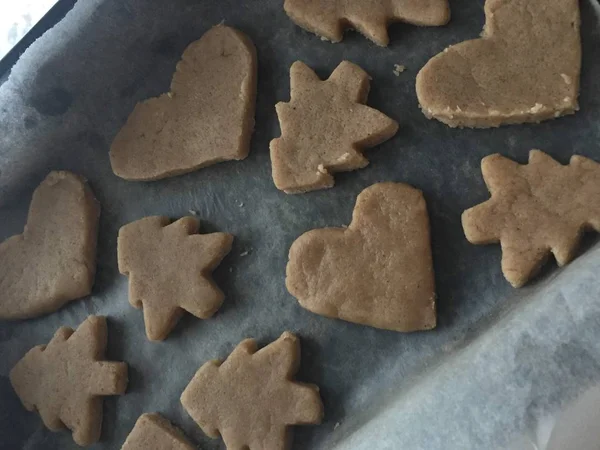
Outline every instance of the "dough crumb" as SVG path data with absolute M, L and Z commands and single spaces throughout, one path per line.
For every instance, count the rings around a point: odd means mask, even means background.
M 336 422 L 336 424 L 335 424 L 333 429 L 335 430 L 340 426 L 340 422 Z
M 536 103 L 530 110 L 531 113 L 535 114 L 539 112 L 543 109 L 543 105 L 539 103 Z
M 340 162 L 345 162 L 349 160 L 351 156 L 350 153 L 347 152 L 338 158 L 339 163 Z
M 242 257 L 249 255 L 249 251 L 245 250 L 247 251 L 245 251 L 241 253 L 240 254 L 241 258 Z
M 245 207 L 244 206 L 244 202 L 239 202 L 238 206 L 241 208 Z
M 328 172 L 326 168 L 325 168 L 323 164 L 319 164 L 317 168 L 318 172 L 319 173 L 324 174 L 328 174 Z
M 571 85 L 572 82 L 571 77 L 570 77 L 566 74 L 562 73 L 561 76 L 566 84 L 569 85 Z
M 193 216 L 197 216 L 198 214 L 199 213 L 195 210 L 191 209 L 187 211 L 190 213 L 188 214 L 191 214 Z
M 398 76 L 406 70 L 406 67 L 403 65 L 396 64 L 395 63 L 393 72 L 395 76 Z

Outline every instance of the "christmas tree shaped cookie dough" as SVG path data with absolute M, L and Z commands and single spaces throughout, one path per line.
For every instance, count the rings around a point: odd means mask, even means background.
M 227 448 L 231 450 L 250 449 L 283 450 L 289 448 L 288 426 L 300 424 L 319 424 L 323 415 L 323 406 L 316 386 L 292 381 L 299 367 L 300 359 L 300 345 L 296 336 L 285 331 L 279 339 L 258 351 L 256 342 L 250 338 L 242 341 L 225 361 L 210 361 L 200 368 L 181 396 L 181 402 L 186 410 L 208 436 L 215 438 L 222 436 Z
M 127 438 L 121 450 L 197 450 L 186 438 L 180 430 L 175 427 L 167 420 L 162 417 L 158 414 L 143 414 L 136 423 L 133 429 Z
M 351 224 L 346 228 L 328 228 L 309 231 L 298 238 L 291 246 L 287 268 L 286 287 L 304 308 L 321 315 L 380 328 L 404 332 L 433 329 L 436 325 L 435 284 L 430 241 L 429 220 L 425 201 L 421 192 L 407 185 L 398 183 L 380 183 L 367 188 L 358 196 Z
M 189 172 L 223 161 L 244 159 L 248 156 L 251 136 L 253 130 L 257 76 L 257 60 L 255 47 L 249 38 L 235 29 L 220 25 L 211 29 L 199 40 L 190 44 L 185 50 L 174 75 L 169 93 L 139 103 L 113 141 L 110 151 L 110 159 L 114 173 L 119 177 L 130 180 L 155 180 Z
M 500 242 L 502 249 L 502 270 L 507 280 L 515 287 L 521 287 L 538 272 L 550 253 L 554 255 L 560 267 L 574 259 L 582 233 L 587 230 L 600 231 L 600 164 L 581 156 L 573 156 L 569 165 L 563 166 L 541 151 L 531 150 L 528 165 L 522 165 L 496 154 L 482 159 L 482 175 L 491 194 L 491 199 L 464 212 L 462 216 L 463 227 L 467 238 L 472 244 L 486 244 Z
M 0 244 L 0 319 L 17 319 L 30 318 L 55 311 L 67 303 L 90 294 L 95 276 L 97 231 L 100 208 L 92 192 L 84 179 L 69 172 L 59 171 L 50 173 L 34 192 L 23 233 L 10 238 Z
M 121 273 L 129 276 L 129 301 L 135 308 L 143 308 L 147 336 L 151 340 L 162 340 L 166 338 L 185 311 L 199 318 L 205 319 L 211 317 L 221 305 L 224 295 L 212 280 L 210 274 L 230 251 L 234 236 L 224 233 L 199 234 L 199 221 L 192 217 L 185 217 L 173 223 L 166 217 L 155 216 L 142 219 L 124 226 L 119 232 L 118 243 L 118 265 Z
M 486 24 L 481 38 L 451 46 L 430 60 L 417 75 L 416 89 L 421 108 L 427 117 L 437 119 L 453 127 L 496 127 L 501 125 L 541 121 L 573 113 L 578 110 L 579 83 L 581 64 L 580 23 L 579 0 L 487 0 L 485 6 Z
M 387 28 L 391 22 L 404 22 L 420 26 L 438 26 L 446 24 L 450 18 L 450 10 L 447 0 L 285 0 L 284 7 L 287 14 L 297 25 L 324 38 L 333 42 L 341 42 L 345 29 L 354 28 L 378 45 L 387 46 L 389 42 Z
M 10 380 L 14 389 L 27 410 L 39 413 L 46 427 L 54 432 L 66 428 L 72 430 L 74 442 L 82 446 L 90 445 L 99 440 L 102 423 L 102 396 L 120 395 L 125 392 L 128 380 L 126 364 L 121 362 L 104 361 L 107 342 L 107 326 L 105 317 L 89 316 L 75 331 L 67 327 L 60 327 L 48 344 L 34 347 L 22 358 L 10 372 Z
M 360 150 L 378 145 L 394 136 L 399 128 L 396 122 L 380 112 L 366 105 L 370 84 L 368 73 L 352 63 L 345 61 L 340 64 L 326 81 L 320 80 L 313 70 L 300 61 L 291 66 L 291 102 L 279 103 L 276 107 L 282 133 L 281 137 L 271 141 L 271 154 L 273 178 L 277 188 L 288 193 L 299 193 L 332 187 L 334 183 L 333 172 L 349 171 L 364 167 L 369 163 Z

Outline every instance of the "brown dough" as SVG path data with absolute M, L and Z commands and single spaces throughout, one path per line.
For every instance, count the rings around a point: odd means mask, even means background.
M 521 287 L 538 272 L 551 252 L 555 257 L 560 267 L 574 259 L 582 234 L 586 230 L 595 230 L 600 233 L 600 164 L 581 156 L 572 156 L 569 166 L 563 166 L 541 151 L 531 150 L 528 165 L 521 165 L 497 154 L 485 157 L 481 163 L 484 180 L 491 194 L 491 199 L 464 212 L 462 216 L 463 227 L 467 238 L 472 244 L 486 244 L 500 242 L 502 247 L 502 270 L 507 280 L 515 287 Z
M 33 348 L 22 358 L 10 372 L 10 382 L 27 411 L 38 411 L 46 427 L 54 432 L 65 428 L 72 430 L 74 441 L 83 447 L 99 441 L 102 423 L 102 396 L 123 394 L 127 386 L 127 364 L 120 362 L 104 361 L 107 342 L 107 326 L 105 317 L 89 316 L 76 330 L 66 327 L 59 328 L 47 346 L 41 345 Z
M 129 301 L 135 308 L 143 308 L 147 336 L 151 340 L 164 340 L 178 322 L 184 311 L 203 319 L 211 317 L 221 306 L 224 296 L 222 292 L 212 280 L 210 274 L 231 250 L 233 236 L 225 233 L 197 234 L 199 230 L 199 221 L 192 217 L 185 217 L 173 223 L 166 217 L 155 216 L 142 219 L 126 225 L 119 230 L 118 245 L 118 265 L 121 273 L 130 276 Z
M 296 24 L 307 30 L 334 42 L 340 42 L 343 38 L 344 29 L 354 28 L 378 45 L 387 46 L 389 42 L 387 28 L 390 23 L 399 22 L 406 22 L 414 25 L 427 26 L 437 26 L 446 24 L 450 18 L 450 10 L 447 0 L 285 0 L 284 7 L 287 14 Z
M 115 174 L 128 180 L 155 180 L 189 172 L 223 161 L 244 159 L 248 155 L 254 120 L 257 63 L 255 47 L 249 38 L 235 29 L 220 25 L 211 29 L 200 40 L 190 44 L 183 54 L 172 80 L 170 92 L 138 104 L 113 142 L 110 152 L 111 165 Z
M 289 426 L 297 424 L 319 424 L 323 416 L 323 406 L 316 386 L 292 381 L 300 363 L 300 342 L 292 333 L 284 332 L 279 339 L 258 351 L 256 342 L 252 339 L 243 340 L 225 361 L 209 361 L 200 368 L 181 396 L 181 402 L 186 410 L 208 436 L 215 438 L 222 436 L 228 450 L 283 450 L 289 448 L 291 440 Z
M 182 432 L 165 419 L 158 414 L 143 414 L 137 421 L 133 429 L 127 438 L 121 450 L 197 450 L 187 439 Z
M 273 178 L 277 188 L 291 194 L 332 187 L 334 183 L 333 172 L 349 171 L 365 167 L 369 163 L 360 150 L 378 145 L 394 136 L 398 129 L 398 124 L 382 113 L 365 105 L 370 87 L 369 75 L 356 65 L 345 60 L 337 67 L 328 80 L 322 82 L 311 68 L 299 61 L 291 66 L 291 102 L 279 103 L 276 107 L 283 136 L 271 141 L 271 154 Z
M 286 284 L 290 293 L 295 296 L 303 307 L 317 314 L 375 327 L 404 332 L 433 329 L 436 325 L 435 286 L 430 241 L 429 220 L 425 201 L 421 192 L 405 184 L 393 183 L 378 183 L 364 190 L 358 197 L 350 226 L 346 228 L 328 228 L 309 231 L 298 238 L 290 248 Z
M 29 318 L 53 312 L 73 300 L 89 295 L 94 281 L 96 265 L 96 248 L 98 221 L 100 210 L 99 205 L 84 179 L 69 172 L 51 172 L 34 192 L 23 234 L 13 236 L 0 244 L 0 319 L 18 319 Z
M 427 117 L 437 119 L 453 127 L 496 127 L 503 124 L 515 124 L 527 122 L 538 122 L 573 113 L 578 110 L 578 100 L 581 62 L 580 19 L 578 0 L 487 0 L 485 5 L 486 23 L 481 39 L 471 40 L 450 47 L 430 60 L 417 76 L 416 88 L 421 108 Z

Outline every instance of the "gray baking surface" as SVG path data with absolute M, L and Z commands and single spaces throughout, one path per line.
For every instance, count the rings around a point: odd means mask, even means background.
M 399 24 L 391 27 L 392 45 L 380 49 L 353 32 L 340 44 L 327 43 L 291 24 L 282 9 L 282 0 L 171 0 L 81 0 L 72 12 L 25 53 L 0 89 L 0 240 L 22 231 L 32 191 L 52 169 L 67 169 L 87 177 L 102 206 L 96 283 L 91 297 L 73 303 L 53 314 L 34 320 L 0 323 L 0 449 L 76 449 L 69 432 L 52 433 L 43 428 L 38 415 L 24 411 L 8 380 L 8 371 L 30 347 L 47 342 L 59 325 L 78 326 L 90 313 L 109 316 L 109 358 L 130 363 L 129 393 L 105 400 L 102 440 L 93 449 L 118 449 L 142 412 L 161 411 L 204 449 L 225 448 L 220 440 L 209 440 L 182 409 L 178 398 L 197 369 L 209 359 L 223 358 L 246 336 L 266 344 L 288 329 L 302 337 L 302 363 L 298 379 L 320 385 L 326 413 L 322 426 L 295 428 L 294 449 L 502 449 L 521 436 L 534 436 L 541 419 L 552 416 L 583 390 L 600 381 L 600 246 L 594 236 L 585 241 L 580 258 L 561 271 L 551 262 L 539 278 L 522 290 L 513 290 L 500 274 L 500 246 L 471 246 L 463 236 L 460 212 L 488 198 L 479 167 L 481 158 L 496 151 L 525 163 L 529 149 L 541 148 L 565 164 L 573 152 L 600 160 L 600 40 L 597 2 L 582 0 L 584 61 L 580 113 L 543 124 L 486 130 L 456 130 L 426 119 L 418 109 L 414 88 L 415 75 L 428 59 L 448 45 L 479 36 L 483 23 L 483 0 L 452 0 L 452 22 L 446 27 L 428 29 Z M 358 192 L 379 180 L 405 182 L 424 190 L 431 217 L 440 325 L 432 332 L 400 334 L 323 318 L 303 310 L 284 288 L 284 271 L 290 243 L 311 228 L 348 224 Z M 108 157 L 109 144 L 137 102 L 166 91 L 176 64 L 185 46 L 222 21 L 247 33 L 257 45 L 259 60 L 257 123 L 250 156 L 245 161 L 219 164 L 191 174 L 153 183 L 126 182 L 112 174 Z M 402 127 L 395 138 L 366 154 L 372 163 L 365 169 L 337 176 L 334 189 L 290 197 L 276 190 L 270 175 L 269 141 L 280 134 L 273 104 L 289 99 L 289 66 L 302 59 L 325 77 L 345 58 L 359 64 L 373 76 L 370 104 L 398 120 Z M 236 235 L 233 250 L 214 274 L 226 294 L 226 302 L 213 319 L 202 321 L 187 315 L 164 343 L 150 343 L 144 335 L 142 313 L 127 302 L 127 279 L 116 268 L 116 236 L 120 226 L 149 214 L 179 218 L 191 210 L 197 211 L 205 231 L 226 231 Z M 394 75 L 394 64 L 406 65 L 406 73 Z

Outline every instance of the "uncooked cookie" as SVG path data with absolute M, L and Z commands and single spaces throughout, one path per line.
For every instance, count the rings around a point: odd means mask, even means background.
M 497 154 L 483 158 L 481 165 L 484 179 L 491 194 L 491 199 L 464 212 L 462 216 L 463 227 L 467 238 L 472 244 L 486 244 L 500 242 L 502 249 L 502 270 L 507 280 L 515 287 L 521 287 L 538 272 L 552 252 L 560 267 L 574 259 L 583 231 L 590 230 L 600 231 L 600 164 L 581 156 L 572 156 L 569 166 L 563 166 L 546 154 L 538 150 L 531 150 L 528 165 L 521 165 Z
M 181 396 L 181 402 L 186 410 L 208 436 L 215 438 L 222 436 L 227 449 L 272 450 L 287 450 L 291 441 L 288 427 L 292 425 L 321 423 L 323 415 L 323 407 L 317 386 L 292 381 L 300 365 L 300 342 L 292 333 L 284 332 L 279 339 L 258 351 L 256 342 L 252 339 L 243 340 L 225 361 L 209 361 L 200 368 Z
M 186 438 L 182 432 L 165 419 L 158 414 L 143 414 L 137 421 L 133 429 L 127 438 L 121 450 L 197 450 Z
M 285 0 L 284 7 L 287 14 L 297 25 L 324 38 L 333 42 L 341 42 L 345 29 L 354 28 L 378 45 L 387 46 L 389 42 L 387 27 L 393 22 L 406 22 L 414 25 L 425 26 L 438 26 L 446 24 L 450 18 L 450 10 L 447 0 Z
M 364 149 L 378 145 L 394 136 L 398 129 L 398 124 L 382 113 L 365 105 L 370 87 L 370 76 L 355 64 L 345 61 L 340 64 L 326 81 L 320 80 L 313 70 L 300 61 L 291 66 L 291 102 L 277 104 L 276 108 L 282 132 L 281 137 L 271 141 L 272 175 L 277 188 L 291 194 L 332 187 L 335 181 L 331 173 L 359 169 L 368 165 L 368 160 L 360 153 Z
M 436 326 L 435 285 L 430 242 L 429 220 L 425 201 L 421 192 L 407 185 L 398 183 L 380 183 L 365 189 L 358 197 L 350 226 L 346 228 L 328 228 L 309 231 L 298 238 L 291 246 L 287 268 L 286 286 L 291 294 L 297 298 L 301 306 L 317 314 L 375 327 L 403 332 L 432 329 Z
M 138 104 L 112 143 L 110 154 L 111 165 L 115 174 L 122 178 L 130 180 L 155 180 L 189 172 L 223 161 L 244 159 L 248 155 L 251 136 L 254 126 L 257 62 L 255 47 L 248 37 L 235 29 L 224 26 L 215 26 L 199 40 L 189 45 L 185 51 L 173 77 L 170 92 Z
M 501 125 L 541 121 L 573 113 L 578 110 L 578 99 L 581 62 L 580 19 L 578 0 L 487 0 L 485 5 L 486 23 L 481 39 L 471 40 L 450 47 L 430 60 L 417 76 L 416 88 L 421 108 L 427 117 L 437 119 L 453 127 L 496 127 Z
M 41 345 L 33 348 L 22 358 L 10 372 L 10 380 L 14 389 L 27 410 L 39 413 L 46 427 L 54 432 L 65 428 L 72 430 L 74 442 L 82 446 L 87 446 L 99 440 L 102 426 L 102 396 L 123 394 L 128 386 L 127 365 L 123 362 L 104 361 L 107 342 L 107 326 L 105 317 L 89 316 L 76 330 L 66 327 L 60 327 L 48 345 Z
M 203 319 L 211 317 L 221 305 L 224 297 L 222 292 L 212 280 L 210 274 L 230 251 L 234 236 L 224 233 L 199 234 L 199 221 L 192 217 L 185 217 L 173 223 L 166 217 L 155 216 L 142 219 L 126 225 L 119 230 L 118 243 L 118 265 L 121 273 L 130 277 L 129 292 L 129 301 L 135 308 L 143 308 L 147 336 L 151 340 L 164 340 L 178 322 L 184 311 Z
M 58 171 L 50 173 L 34 192 L 23 234 L 13 236 L 0 244 L 0 319 L 18 319 L 29 318 L 53 312 L 69 302 L 90 294 L 95 276 L 97 231 L 100 208 L 85 179 L 69 172 Z

